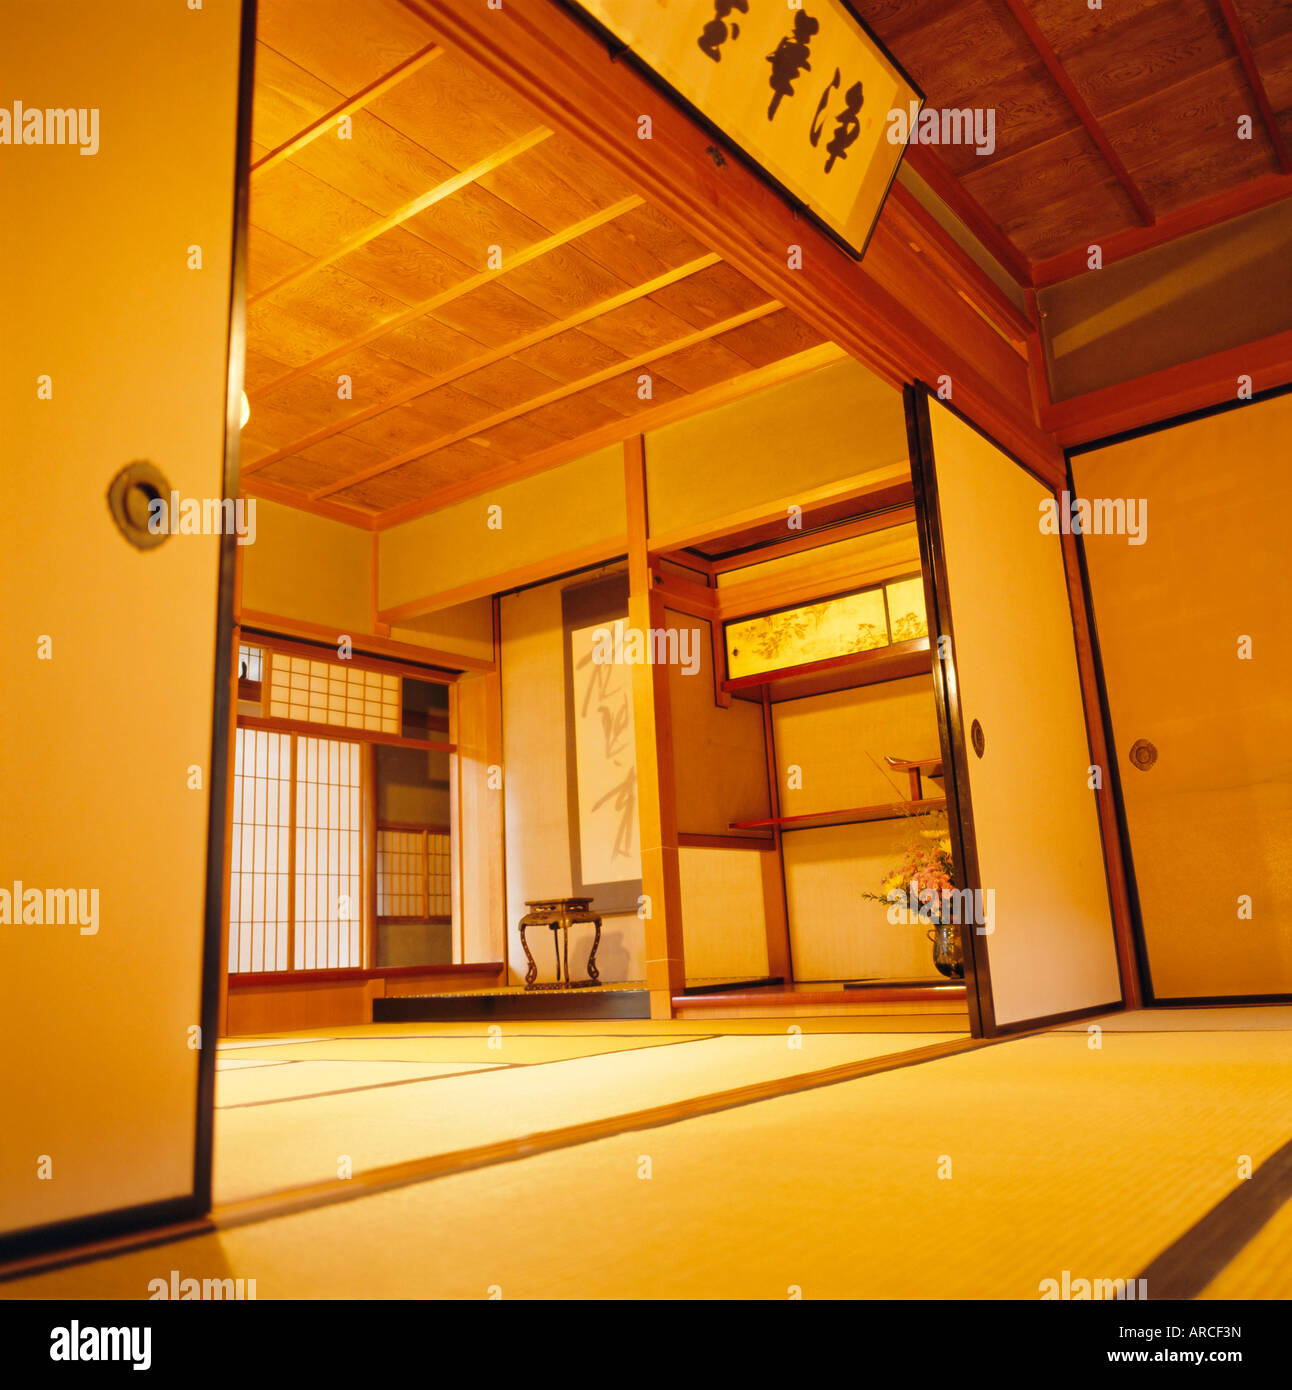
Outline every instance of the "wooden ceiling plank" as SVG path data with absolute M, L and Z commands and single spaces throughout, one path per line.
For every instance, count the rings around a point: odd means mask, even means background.
M 247 303 L 254 304 L 325 268 L 461 189 L 470 185 L 487 173 L 514 158 L 550 136 L 552 132 L 548 127 L 537 127 L 515 141 L 456 174 L 341 244 L 330 252 L 313 260 L 267 288 Z
M 1106 162 L 1117 178 L 1144 224 L 1151 225 L 1156 220 L 1152 211 L 1082 95 L 1064 69 L 1048 40 L 1021 0 L 1000 0 L 1010 12 L 1024 32 L 1062 93 L 1080 120 Z
M 1232 0 L 1216 0 L 1257 105 L 1277 158 L 1280 172 L 1286 174 L 1292 171 L 1292 160 L 1289 156 L 1289 149 L 1271 105 L 1265 85 L 1255 61 L 1254 55 L 1240 17 Z
M 353 413 L 296 441 L 273 455 L 256 461 L 255 468 L 262 468 L 422 395 L 451 384 L 475 371 L 529 349 L 617 308 L 653 293 L 657 290 L 686 279 L 721 260 L 716 254 L 708 253 L 703 256 L 528 334 L 484 353 L 430 378 L 418 382 L 382 401 Z
M 444 54 L 445 49 L 432 42 L 409 57 L 353 95 L 345 99 L 303 129 L 294 137 L 263 156 L 252 165 L 251 174 L 263 171 L 294 155 L 328 130 L 343 116 L 355 113 L 402 81 Z
M 575 240 L 586 231 L 599 226 L 642 204 L 643 198 L 634 194 L 509 256 L 504 266 L 480 272 L 420 302 L 308 361 L 261 388 L 259 395 L 263 397 L 294 380 L 311 373 L 356 349 L 374 341 L 417 319 L 421 318 L 557 248 Z
M 379 531 L 520 478 L 530 476 L 620 442 L 626 438 L 726 404 L 750 394 L 848 358 L 848 352 L 830 341 L 764 367 L 742 374 L 700 392 L 652 407 L 515 464 L 509 464 L 456 482 L 436 492 L 383 511 L 375 522 Z
M 722 322 L 708 326 L 635 358 L 620 362 L 578 381 L 564 384 L 549 392 L 507 408 L 490 417 L 395 456 L 378 465 L 358 471 L 349 477 L 310 494 L 311 500 L 318 500 L 418 459 L 581 391 L 635 370 L 776 311 L 783 307 L 773 299 Z

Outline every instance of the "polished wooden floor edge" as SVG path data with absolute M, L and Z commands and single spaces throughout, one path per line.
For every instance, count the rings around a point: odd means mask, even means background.
M 1145 1280 L 1149 1301 L 1182 1300 L 1195 1299 L 1230 1263 L 1292 1197 L 1292 1140 L 1288 1141 L 1256 1168 L 1251 1177 L 1243 1181 L 1148 1264 L 1138 1277 Z

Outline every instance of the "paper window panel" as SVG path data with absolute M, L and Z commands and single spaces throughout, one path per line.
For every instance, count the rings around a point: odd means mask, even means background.
M 294 966 L 298 969 L 332 969 L 358 966 L 361 962 L 362 924 L 360 786 L 360 757 L 357 743 L 303 736 L 299 741 L 297 764 L 296 871 L 297 924 Z
M 276 733 L 238 728 L 235 735 L 228 964 L 232 974 L 282 970 L 288 967 L 289 889 L 287 870 L 290 796 L 290 737 Z

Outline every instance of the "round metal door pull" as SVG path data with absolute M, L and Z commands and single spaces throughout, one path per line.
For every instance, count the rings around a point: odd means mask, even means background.
M 1129 758 L 1133 766 L 1142 771 L 1147 771 L 1152 768 L 1158 758 L 1158 751 L 1153 743 L 1145 739 L 1138 739 L 1132 745 L 1129 751 Z
M 981 759 L 985 749 L 985 736 L 980 722 L 976 718 L 972 721 L 970 734 L 971 744 L 976 755 Z
M 128 464 L 115 475 L 108 488 L 107 501 L 112 519 L 125 539 L 137 548 L 147 550 L 160 546 L 169 536 L 169 528 L 149 529 L 152 502 L 169 496 L 170 486 L 159 469 L 147 461 L 139 460 Z

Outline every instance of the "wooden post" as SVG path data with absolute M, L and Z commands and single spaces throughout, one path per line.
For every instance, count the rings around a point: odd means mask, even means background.
M 377 781 L 376 744 L 363 742 L 360 746 L 360 769 L 363 871 L 361 880 L 366 920 L 361 964 L 370 969 L 377 967 L 379 948 L 377 878 Z
M 642 867 L 642 890 L 646 911 L 644 922 L 646 979 L 652 1018 L 672 1018 L 674 996 L 683 993 L 685 975 L 671 718 L 667 666 L 639 663 L 631 667 L 636 753 L 636 769 Z M 648 529 L 644 441 L 639 434 L 624 443 L 629 557 L 629 626 L 643 632 L 665 626 L 664 601 L 654 590 L 654 576 L 647 549 Z
M 454 958 L 458 962 L 506 959 L 506 914 L 504 790 L 497 773 L 502 764 L 501 680 L 497 664 L 491 672 L 462 677 L 453 687 L 457 777 L 456 814 L 459 919 Z M 495 656 L 499 647 L 495 636 Z
M 774 844 L 771 850 L 760 855 L 762 878 L 768 970 L 770 976 L 782 976 L 788 986 L 792 981 L 792 968 L 784 871 L 781 828 L 776 825 L 773 829 Z M 768 690 L 764 686 L 762 711 L 769 800 L 769 814 L 773 819 L 780 816 L 779 785 L 771 704 Z
M 222 916 L 217 1017 L 218 1036 L 228 1036 L 228 973 L 231 902 L 232 837 L 233 826 L 238 702 L 238 657 L 241 638 L 239 625 L 235 622 L 232 631 L 231 682 L 226 765 L 224 769 L 210 768 L 209 776 L 223 775 L 226 780 L 223 868 Z M 241 546 L 236 551 L 235 575 L 241 574 Z

